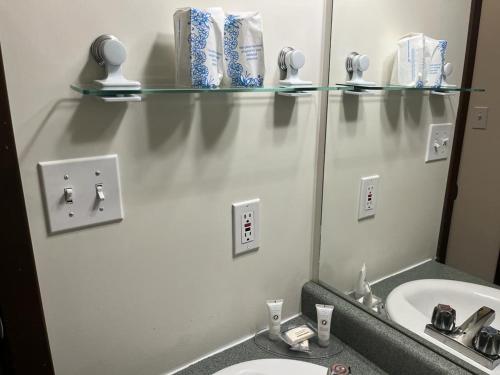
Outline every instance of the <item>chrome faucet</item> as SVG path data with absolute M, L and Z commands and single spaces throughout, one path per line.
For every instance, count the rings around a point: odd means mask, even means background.
M 495 311 L 488 307 L 483 306 L 473 314 L 458 327 L 455 326 L 456 312 L 451 306 L 447 305 L 439 304 L 434 309 L 432 316 L 432 324 L 428 324 L 425 328 L 425 333 L 452 348 L 456 350 L 478 363 L 490 369 L 495 368 L 500 362 L 500 331 L 488 326 L 495 320 Z

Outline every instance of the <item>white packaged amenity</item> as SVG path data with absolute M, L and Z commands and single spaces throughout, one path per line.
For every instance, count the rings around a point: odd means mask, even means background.
M 426 86 L 434 87 L 437 88 L 441 86 L 443 78 L 443 69 L 445 64 L 446 52 L 447 46 L 448 44 L 446 40 L 436 40 L 426 36 L 425 39 L 425 47 L 424 62 L 426 74 Z
M 266 301 L 268 311 L 269 331 L 269 337 L 271 340 L 275 340 L 279 339 L 279 337 L 281 330 L 281 321 L 282 315 L 283 299 L 278 299 L 276 300 L 270 300 Z
M 445 61 L 445 57 L 447 46 L 447 41 L 443 40 L 436 40 L 421 33 L 411 33 L 400 39 L 398 43 L 398 80 L 400 85 L 412 87 L 440 87 L 443 75 L 443 68 Z
M 181 86 L 211 88 L 219 86 L 222 80 L 224 71 L 223 52 L 223 41 L 224 11 L 220 8 L 210 8 L 206 9 L 192 8 L 181 8 L 176 11 L 174 15 L 175 46 L 176 56 L 176 83 Z
M 316 304 L 317 315 L 318 329 L 318 344 L 323 347 L 329 346 L 330 336 L 330 331 L 332 315 L 334 307 L 330 305 Z
M 308 340 L 316 335 L 312 329 L 306 325 L 301 325 L 303 326 L 296 327 L 288 330 L 282 333 L 281 337 L 287 344 L 291 346 L 295 346 L 303 341 Z
M 224 52 L 226 75 L 229 85 L 236 87 L 259 87 L 263 85 L 265 73 L 263 35 L 262 18 L 258 12 L 253 12 L 237 13 L 233 12 L 226 15 L 224 26 Z

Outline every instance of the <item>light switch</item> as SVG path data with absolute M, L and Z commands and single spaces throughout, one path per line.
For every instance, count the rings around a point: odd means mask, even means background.
M 431 124 L 429 130 L 427 148 L 427 150 L 425 158 L 425 162 L 447 159 L 450 155 L 452 146 L 451 142 L 453 126 L 450 122 L 447 124 Z
M 47 213 L 49 232 L 53 233 L 121 220 L 123 219 L 123 213 L 119 174 L 118 159 L 117 155 L 108 155 L 106 156 L 44 162 L 39 163 L 39 169 Z

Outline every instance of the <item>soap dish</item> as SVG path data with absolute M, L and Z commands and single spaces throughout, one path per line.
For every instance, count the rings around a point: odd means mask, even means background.
M 305 359 L 323 359 L 330 358 L 340 353 L 344 350 L 344 344 L 338 339 L 333 336 L 330 337 L 330 343 L 328 347 L 322 347 L 318 345 L 318 340 L 317 335 L 309 340 L 309 352 L 298 352 L 290 350 L 290 346 L 280 339 L 278 340 L 270 340 L 268 330 L 267 330 L 256 333 L 254 337 L 254 341 L 257 347 L 272 354 L 290 358 Z M 289 322 L 281 324 L 281 332 L 306 324 L 313 328 L 316 323 L 302 316 Z

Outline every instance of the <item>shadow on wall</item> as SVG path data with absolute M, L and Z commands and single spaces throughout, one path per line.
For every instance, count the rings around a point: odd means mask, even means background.
M 358 121 L 359 113 L 359 106 L 360 96 L 356 95 L 352 95 L 344 93 L 342 93 L 342 106 L 344 118 L 347 123 L 355 123 Z M 351 129 L 355 129 L 354 127 Z
M 69 122 L 67 127 L 70 138 L 70 143 L 74 144 L 91 143 L 97 142 L 107 144 L 113 139 L 126 112 L 128 105 L 127 103 L 107 103 L 97 98 L 89 97 L 82 97 L 79 101 L 78 105 Z
M 167 94 L 163 95 L 153 95 L 147 96 L 145 102 L 146 118 L 149 146 L 151 150 L 163 149 L 163 146 L 168 145 L 164 150 L 171 152 L 179 147 L 183 147 L 183 144 L 188 135 L 192 120 L 192 116 L 194 109 L 194 103 L 192 95 L 188 94 Z M 144 83 L 157 83 L 172 84 L 175 80 L 175 51 L 173 35 L 159 33 L 156 37 L 149 54 L 143 73 Z M 168 141 L 175 137 L 175 142 Z
M 404 107 L 405 123 L 411 126 L 415 126 L 416 127 L 421 126 L 422 122 L 421 123 L 423 105 L 424 97 L 421 92 L 415 91 L 416 92 L 406 91 L 403 96 L 404 100 Z
M 234 138 L 236 135 L 239 116 L 238 112 L 232 115 L 235 107 L 234 100 L 234 95 L 223 93 L 221 94 L 200 94 L 199 98 L 200 108 L 200 122 L 203 145 L 205 150 L 214 149 L 227 128 L 226 137 Z

